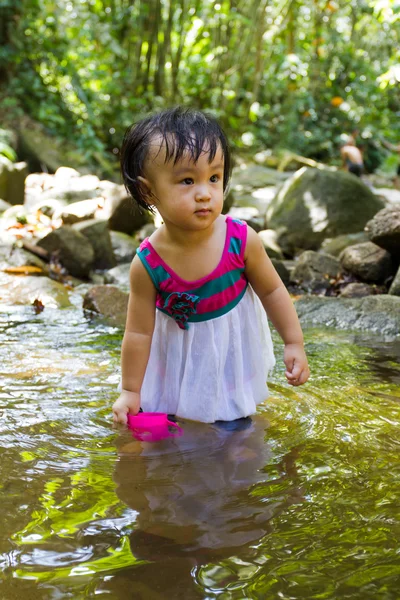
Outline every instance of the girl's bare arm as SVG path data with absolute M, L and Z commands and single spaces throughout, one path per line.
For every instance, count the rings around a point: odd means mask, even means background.
M 122 375 L 122 392 L 113 406 L 114 418 L 116 422 L 127 423 L 127 412 L 138 413 L 140 406 L 140 392 L 148 362 L 155 320 L 156 289 L 150 277 L 138 257 L 134 257 L 130 271 L 130 291 L 125 332 L 122 345 L 121 359 Z
M 246 266 L 245 273 L 248 280 L 259 297 L 270 319 L 280 335 L 285 345 L 284 360 L 287 368 L 286 377 L 291 385 L 299 385 L 307 381 L 309 374 L 307 359 L 304 351 L 302 330 L 292 301 L 282 281 L 277 273 L 265 251 L 260 238 L 252 229 L 248 227 L 248 237 L 246 246 L 245 259 Z

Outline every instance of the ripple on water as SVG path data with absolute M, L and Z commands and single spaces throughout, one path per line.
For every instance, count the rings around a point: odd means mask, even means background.
M 87 322 L 78 309 L 48 310 L 33 316 L 29 307 L 8 308 L 0 317 L 0 422 L 1 468 L 0 497 L 3 522 L 0 527 L 0 565 L 3 570 L 2 597 L 30 599 L 107 597 L 127 599 L 127 589 L 137 590 L 138 598 L 296 598 L 395 599 L 400 588 L 398 482 L 399 475 L 400 345 L 396 342 L 382 344 L 377 338 L 320 330 L 307 330 L 307 344 L 313 375 L 309 385 L 299 389 L 288 388 L 278 368 L 271 381 L 271 397 L 250 425 L 232 433 L 211 425 L 183 423 L 184 437 L 154 445 L 137 443 L 127 431 L 116 432 L 111 425 L 110 410 L 117 383 L 121 335 L 116 329 Z

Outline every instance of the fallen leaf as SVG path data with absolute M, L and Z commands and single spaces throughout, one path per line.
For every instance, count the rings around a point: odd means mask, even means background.
M 34 312 L 37 314 L 41 313 L 44 309 L 45 307 L 43 303 L 42 303 L 40 299 L 36 298 L 33 302 L 32 305 L 34 308 Z
M 8 267 L 3 271 L 9 274 L 22 275 L 43 274 L 44 272 L 42 268 L 34 266 L 26 265 L 25 266 L 13 267 Z

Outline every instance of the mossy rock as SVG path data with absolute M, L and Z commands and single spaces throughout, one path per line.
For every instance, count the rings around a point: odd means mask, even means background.
M 302 168 L 293 175 L 282 187 L 267 209 L 267 220 L 269 228 L 286 230 L 286 240 L 293 248 L 318 249 L 325 238 L 362 231 L 367 222 L 384 206 L 383 201 L 375 196 L 371 191 L 360 179 L 349 173 L 322 169 Z

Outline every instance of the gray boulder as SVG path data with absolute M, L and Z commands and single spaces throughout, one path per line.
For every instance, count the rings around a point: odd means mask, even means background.
M 110 231 L 111 242 L 115 257 L 118 264 L 126 263 L 132 261 L 136 253 L 136 251 L 139 246 L 138 241 L 134 238 L 128 235 L 121 232 L 114 231 Z
M 297 301 L 295 306 L 302 325 L 324 325 L 338 329 L 351 330 L 361 330 L 368 331 L 392 338 L 400 336 L 400 297 L 382 294 L 362 298 L 346 299 L 313 296 L 303 297 Z
M 47 250 L 50 254 L 54 254 L 71 275 L 80 278 L 87 278 L 91 269 L 92 269 L 95 257 L 95 253 L 91 244 L 83 234 L 69 226 L 64 226 L 53 231 L 40 240 L 37 245 Z
M 98 269 L 110 269 L 116 265 L 116 261 L 113 250 L 107 221 L 96 219 L 90 219 L 74 224 L 73 229 L 86 237 L 90 243 L 94 251 L 94 255 L 93 268 Z
M 128 302 L 129 295 L 119 289 L 115 286 L 107 285 L 99 285 L 91 288 L 85 295 L 83 301 L 83 308 L 85 312 L 94 313 L 105 318 L 110 324 L 121 327 L 125 326 Z
M 290 272 L 284 262 L 275 258 L 271 258 L 271 261 L 275 269 L 286 287 L 289 285 L 290 281 Z
M 232 218 L 237 219 L 244 221 L 256 231 L 259 232 L 265 228 L 265 219 L 263 215 L 261 215 L 258 209 L 254 207 L 250 206 L 242 206 L 238 207 L 233 207 L 229 210 L 229 214 Z
M 335 257 L 309 250 L 302 253 L 291 274 L 290 279 L 291 283 L 295 283 L 305 289 L 314 291 L 326 289 L 331 285 L 330 280 L 336 278 L 340 271 L 340 263 Z
M 268 229 L 257 232 L 262 241 L 264 247 L 267 253 L 270 258 L 275 258 L 283 261 L 283 255 L 282 251 L 277 242 L 278 237 L 277 232 L 271 229 Z
M 0 155 L 0 198 L 12 205 L 19 205 L 24 203 L 24 192 L 25 180 L 28 174 L 28 168 L 25 162 L 14 163 L 5 157 Z
M 114 231 L 119 231 L 130 235 L 141 228 L 147 223 L 152 222 L 152 215 L 146 211 L 140 211 L 133 200 L 128 194 L 123 185 L 116 185 L 109 189 L 104 191 L 103 195 L 105 198 L 104 209 L 97 215 L 109 220 L 109 228 Z
M 320 169 L 302 168 L 293 175 L 282 187 L 268 208 L 266 215 L 268 226 L 273 229 L 284 229 L 285 243 L 292 247 L 294 253 L 296 248 L 311 249 L 317 249 L 325 238 L 337 236 L 343 234 L 359 232 L 365 225 L 384 205 L 361 180 L 346 172 Z M 278 243 L 282 246 L 280 238 Z
M 394 274 L 394 265 L 390 254 L 372 242 L 366 242 L 346 248 L 340 255 L 340 261 L 343 269 L 353 274 L 363 281 L 379 283 L 383 282 L 389 277 Z
M 72 203 L 68 205 L 60 211 L 59 215 L 64 225 L 71 225 L 83 221 L 94 218 L 95 214 L 99 207 L 99 201 L 103 202 L 103 198 L 92 198 L 94 199 L 83 200 L 78 202 Z M 58 217 L 58 214 L 54 215 Z
M 391 295 L 400 296 L 400 266 L 399 268 L 396 275 L 395 276 L 388 293 Z
M 369 296 L 374 294 L 375 290 L 374 286 L 365 283 L 359 282 L 352 282 L 343 287 L 340 292 L 340 297 L 345 298 L 353 298 Z
M 400 260 L 400 205 L 396 205 L 385 208 L 377 213 L 367 224 L 365 228 L 372 242 L 385 249 L 397 259 Z
M 356 233 L 350 234 L 345 234 L 338 236 L 334 238 L 329 238 L 323 241 L 321 246 L 321 250 L 325 253 L 335 256 L 339 256 L 342 251 L 349 246 L 369 241 L 368 234 L 364 231 Z
M 109 270 L 105 275 L 104 279 L 104 283 L 109 284 L 114 284 L 123 289 L 129 290 L 130 284 L 130 271 L 131 263 L 125 263 L 117 266 Z

